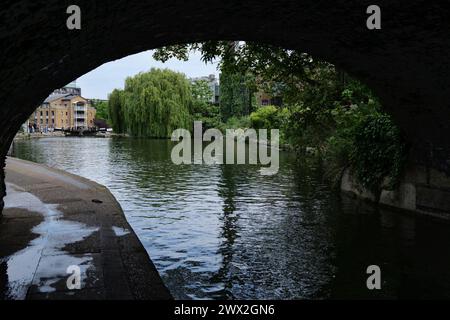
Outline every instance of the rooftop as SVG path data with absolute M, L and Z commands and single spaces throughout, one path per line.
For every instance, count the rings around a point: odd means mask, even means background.
M 56 100 L 61 98 L 72 99 L 72 98 L 78 96 L 70 93 L 65 93 L 67 94 L 53 94 L 49 96 L 45 99 L 43 103 L 48 103 Z

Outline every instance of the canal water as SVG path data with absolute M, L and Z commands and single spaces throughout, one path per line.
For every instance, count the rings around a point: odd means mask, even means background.
M 173 145 L 171 141 L 143 139 L 43 138 L 15 142 L 15 156 L 68 171 L 95 181 L 108 187 L 119 201 L 129 222 L 144 245 L 173 296 L 180 299 L 283 299 L 370 298 L 450 298 L 450 225 L 374 208 L 369 205 L 339 196 L 323 179 L 323 171 L 317 160 L 302 159 L 290 153 L 280 153 L 280 170 L 275 176 L 261 176 L 258 166 L 242 165 L 188 165 L 178 166 L 171 163 L 170 156 Z M 369 276 L 366 272 L 369 265 L 378 265 L 381 270 L 382 290 L 367 290 L 366 281 Z

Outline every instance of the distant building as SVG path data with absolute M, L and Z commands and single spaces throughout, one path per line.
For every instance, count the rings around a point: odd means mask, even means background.
M 64 87 L 63 88 L 55 89 L 50 96 L 52 95 L 63 94 L 71 94 L 81 96 L 81 88 L 77 87 L 75 82 L 73 82 Z
M 206 81 L 208 84 L 212 94 L 212 97 L 210 102 L 214 104 L 219 104 L 220 94 L 220 87 L 219 82 L 215 75 L 213 74 L 212 74 L 208 76 L 192 78 L 190 79 L 192 83 L 199 81 Z
M 95 122 L 96 110 L 91 105 L 89 101 L 81 96 L 81 89 L 73 85 L 69 85 L 67 86 L 56 90 L 46 98 L 42 104 L 36 109 L 29 119 L 27 127 L 35 131 L 45 132 L 55 130 L 89 128 L 95 127 Z
M 271 105 L 281 107 L 283 102 L 282 97 L 280 96 L 273 96 L 263 91 L 260 91 L 255 94 L 257 104 L 260 106 L 266 106 Z

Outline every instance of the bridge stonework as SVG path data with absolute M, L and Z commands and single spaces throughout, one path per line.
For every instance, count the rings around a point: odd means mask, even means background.
M 69 30 L 66 25 L 68 2 L 54 0 L 5 0 L 0 3 L 0 166 L 4 161 L 7 150 L 20 126 L 47 95 L 54 89 L 62 86 L 104 63 L 127 55 L 170 44 L 210 40 L 252 40 L 304 51 L 333 63 L 370 86 L 380 97 L 385 107 L 404 132 L 412 148 L 411 159 L 416 163 L 444 174 L 450 174 L 449 150 L 450 124 L 450 62 L 450 9 L 445 4 L 410 0 L 406 1 L 376 0 L 382 11 L 382 30 L 367 30 L 367 8 L 373 2 L 356 0 L 339 0 L 334 2 L 310 0 L 157 0 L 137 1 L 77 0 L 76 4 L 81 8 L 81 30 Z M 0 198 L 4 191 L 4 184 L 0 181 Z M 4 180 L 1 172 L 0 180 Z

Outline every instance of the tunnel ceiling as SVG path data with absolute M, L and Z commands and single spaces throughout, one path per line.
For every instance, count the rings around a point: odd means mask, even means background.
M 448 89 L 450 36 L 450 12 L 446 5 L 424 1 L 376 1 L 382 11 L 382 30 L 368 30 L 366 26 L 367 7 L 374 3 L 358 0 L 323 1 L 289 0 L 197 0 L 193 1 L 177 0 L 105 1 L 83 0 L 73 1 L 82 9 L 82 30 L 68 30 L 66 26 L 68 2 L 52 0 L 20 1 L 1 1 L 0 8 L 1 74 L 0 96 L 2 103 L 0 110 L 0 149 L 4 153 L 18 128 L 49 93 L 104 63 L 131 54 L 169 44 L 210 40 L 253 40 L 304 51 L 333 63 L 366 83 L 381 97 L 386 109 L 403 129 L 418 158 L 432 156 L 433 166 L 448 172 L 450 121 L 450 94 Z

